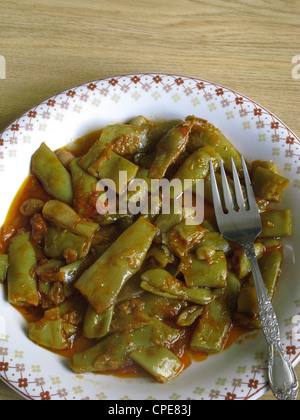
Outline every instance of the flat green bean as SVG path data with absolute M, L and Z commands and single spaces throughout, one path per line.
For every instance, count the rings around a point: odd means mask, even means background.
M 205 229 L 200 226 L 192 225 L 188 225 L 185 220 L 177 225 L 167 233 L 168 244 L 172 251 L 180 258 L 184 256 L 198 243 L 199 243 L 206 233 Z
M 235 319 L 237 322 L 250 327 L 253 325 L 251 321 L 254 319 L 259 319 L 257 301 L 253 275 L 251 276 L 242 287 L 239 295 L 237 312 L 235 315 Z M 273 300 L 276 288 L 277 281 L 280 273 L 283 257 L 281 250 L 275 250 L 270 252 L 269 252 L 259 260 L 259 265 L 263 280 L 270 299 Z M 257 323 L 255 323 L 255 329 L 261 326 Z M 240 314 L 244 314 L 247 316 L 240 318 Z
M 152 293 L 165 297 L 169 298 L 180 299 L 191 302 L 201 305 L 205 305 L 209 303 L 213 298 L 213 294 L 210 290 L 202 288 L 190 288 L 185 286 L 184 283 L 174 277 L 168 272 L 164 270 L 158 269 L 154 269 L 146 272 L 142 274 L 141 279 L 142 277 L 141 287 L 145 290 Z
M 237 299 L 240 289 L 240 281 L 231 273 L 229 273 L 227 285 L 224 289 L 220 289 L 216 291 L 215 299 L 208 305 L 204 309 L 204 313 L 200 318 L 197 325 L 191 340 L 191 349 L 197 351 L 204 351 L 208 353 L 217 353 L 223 350 L 230 329 L 232 325 L 232 314 L 236 307 L 237 303 Z
M 195 124 L 192 129 L 187 147 L 187 150 L 191 153 L 195 152 L 198 149 L 207 146 L 215 147 L 219 145 L 221 139 L 220 138 L 221 131 L 212 124 L 208 123 L 208 121 L 203 119 L 197 118 Z M 190 118 L 195 118 L 194 116 Z
M 232 263 L 233 267 L 239 278 L 239 279 L 243 279 L 244 278 L 250 273 L 251 269 L 250 263 L 248 258 L 244 250 L 240 249 L 234 252 L 232 259 Z M 255 250 L 256 258 L 259 259 L 263 256 L 264 250 L 265 250 L 263 244 L 259 243 L 255 243 L 254 246 Z
M 214 166 L 215 170 L 219 167 L 219 163 L 221 159 L 220 155 L 210 146 L 206 146 L 197 150 L 186 159 L 175 174 L 173 179 L 179 179 L 184 185 L 184 180 L 188 179 L 192 181 L 192 187 L 200 180 L 204 179 L 208 176 L 210 168 L 210 161 L 212 161 Z
M 141 216 L 136 222 L 123 233 L 119 237 L 105 253 L 87 270 L 83 274 L 76 283 L 76 288 L 86 297 L 89 302 L 100 315 L 114 305 L 121 290 L 124 285 L 133 275 L 139 271 L 148 251 L 157 232 L 157 228 Z
M 149 136 L 149 132 L 151 128 L 150 124 L 144 123 L 144 124 L 133 126 L 135 125 L 124 125 L 118 124 L 105 127 L 100 137 L 100 141 L 104 144 L 110 145 L 113 151 L 119 155 L 125 157 L 130 157 L 134 156 L 138 152 L 145 152 L 151 148 L 151 144 Z
M 194 120 L 190 120 L 179 124 L 172 128 L 158 143 L 156 147 L 156 156 L 154 161 L 149 171 L 148 177 L 152 179 L 162 179 L 165 175 L 168 169 L 178 158 L 184 150 L 187 144 L 189 139 L 189 135 L 194 124 Z
M 64 293 L 66 297 L 68 297 L 74 295 L 77 291 L 74 286 L 75 283 L 82 273 L 86 267 L 86 264 L 87 260 L 83 259 L 84 260 L 79 260 L 62 267 L 59 270 L 63 277 Z
M 291 210 L 287 209 L 285 210 L 279 210 L 269 211 L 261 214 L 261 217 L 263 226 L 263 230 L 260 237 L 264 238 L 273 237 L 288 237 L 292 235 L 293 226 L 292 215 Z
M 253 188 L 256 196 L 266 199 L 271 201 L 280 202 L 284 191 L 290 183 L 288 179 L 276 173 L 271 170 L 261 167 L 257 167 L 254 172 L 252 182 Z
M 46 191 L 53 197 L 70 205 L 73 205 L 73 193 L 71 176 L 55 154 L 55 153 L 51 151 L 45 143 L 42 143 L 39 149 L 33 154 L 31 162 L 31 171 L 42 183 Z
M 133 351 L 137 349 L 150 347 L 155 345 L 164 346 L 168 346 L 174 343 L 179 339 L 181 335 L 180 331 L 169 326 L 163 323 L 157 318 L 153 316 L 152 323 L 141 328 L 133 330 L 129 332 L 115 333 L 105 337 L 97 345 L 79 353 L 74 354 L 71 360 L 71 368 L 75 373 L 94 372 L 98 372 L 110 370 L 115 370 L 126 366 L 131 363 L 128 356 Z
M 91 238 L 98 229 L 99 225 L 93 221 L 81 218 L 71 207 L 64 203 L 57 200 L 49 200 L 45 205 L 43 209 L 43 216 L 48 220 L 53 223 L 58 227 L 63 229 L 67 229 L 76 234 L 81 235 L 87 238 Z
M 39 302 L 39 295 L 36 281 L 33 270 L 37 262 L 35 250 L 30 241 L 30 233 L 20 233 L 11 240 L 9 251 L 9 265 L 7 274 L 8 294 L 8 299 L 10 303 L 20 306 L 30 304 L 28 305 L 38 306 Z
M 144 326 L 152 323 L 151 317 L 147 313 L 145 310 L 145 304 L 140 297 L 135 297 L 119 303 L 115 306 L 113 318 L 111 323 L 110 332 L 113 333 L 118 332 L 129 331 L 140 328 Z
M 102 314 L 98 315 L 91 305 L 88 305 L 83 327 L 83 335 L 88 338 L 92 339 L 97 338 L 102 338 L 109 333 L 111 324 L 113 316 L 114 310 L 114 306 L 107 311 Z
M 79 158 L 73 160 L 70 165 L 71 176 L 72 180 L 72 185 L 74 193 L 74 208 L 77 213 L 84 216 L 94 210 L 93 203 L 90 202 L 95 195 L 98 179 L 92 176 L 82 169 L 78 162 L 79 162 Z
M 144 369 L 154 376 L 157 381 L 161 383 L 164 383 L 173 378 L 179 374 L 182 368 L 182 364 L 179 358 L 173 353 L 168 349 L 163 347 L 157 346 L 153 346 L 153 347 L 137 349 L 129 354 L 129 358 L 138 364 Z
M 46 233 L 44 250 L 47 257 L 52 258 L 60 258 L 64 257 L 65 251 L 69 249 L 75 251 L 78 260 L 84 259 L 88 254 L 90 250 L 91 244 L 91 240 L 80 235 L 77 235 L 69 231 L 54 227 L 49 226 Z
M 68 340 L 66 334 L 64 330 L 64 324 L 62 319 L 59 314 L 59 308 L 55 308 L 45 312 L 43 319 L 37 322 L 29 323 L 29 338 L 33 341 L 40 345 L 48 348 L 54 350 L 65 350 L 71 347 L 71 341 Z
M 226 255 L 230 253 L 231 249 L 231 244 L 218 232 L 206 232 L 206 233 L 199 243 L 199 247 L 210 247 L 214 249 L 216 251 L 223 251 Z
M 110 370 L 115 370 L 127 366 L 130 362 L 128 355 L 136 349 L 142 347 L 142 348 L 152 346 L 152 336 L 153 328 L 150 324 L 144 327 L 130 332 L 117 333 L 107 336 L 94 346 L 81 352 L 74 354 L 71 360 L 71 368 L 75 373 L 98 372 Z
M 177 325 L 183 327 L 191 326 L 203 313 L 204 311 L 204 306 L 193 305 L 186 308 L 181 312 L 177 319 Z
M 121 156 L 112 151 L 109 145 L 105 145 L 99 139 L 91 148 L 88 153 L 81 158 L 78 162 L 81 167 L 94 177 L 98 179 L 108 179 L 114 182 L 116 193 L 122 195 L 126 190 L 129 182 L 135 178 L 138 170 L 138 166 Z M 120 176 L 121 172 L 126 172 L 126 179 Z
M 221 251 L 217 251 L 212 257 L 211 261 L 205 261 L 198 260 L 194 254 L 190 254 L 185 257 L 181 259 L 180 270 L 184 276 L 186 283 L 188 287 L 201 287 L 222 288 L 226 286 L 227 276 L 227 262 L 225 254 Z

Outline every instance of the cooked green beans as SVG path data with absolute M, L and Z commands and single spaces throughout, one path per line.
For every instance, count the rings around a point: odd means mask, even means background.
M 224 351 L 234 324 L 249 328 L 260 328 L 256 291 L 249 261 L 239 245 L 225 239 L 219 231 L 214 214 L 210 168 L 212 162 L 218 185 L 222 184 L 220 161 L 224 163 L 233 197 L 235 192 L 231 165 L 233 160 L 242 176 L 242 161 L 240 153 L 217 127 L 203 119 L 188 115 L 185 120 L 151 121 L 145 116 L 139 115 L 128 122 L 109 125 L 80 139 L 74 144 L 55 152 L 43 143 L 31 158 L 31 175 L 15 201 L 9 220 L 0 233 L 0 281 L 7 290 L 8 302 L 18 306 L 26 306 L 26 311 L 35 322 L 29 322 L 29 338 L 36 343 L 57 352 L 66 351 L 71 357 L 71 368 L 75 373 L 116 371 L 124 368 L 145 370 L 157 381 L 163 383 L 177 376 L 188 364 L 189 350 L 210 353 Z M 249 167 L 263 226 L 262 232 L 255 244 L 256 255 L 269 296 L 273 299 L 282 267 L 284 243 L 280 238 L 291 236 L 294 230 L 291 210 L 275 207 L 290 182 L 280 174 L 275 162 L 256 160 Z M 199 199 L 203 200 L 204 222 L 192 220 L 192 212 L 199 209 Z M 200 179 L 204 185 L 204 192 L 198 188 Z M 241 176 L 242 190 L 247 191 Z

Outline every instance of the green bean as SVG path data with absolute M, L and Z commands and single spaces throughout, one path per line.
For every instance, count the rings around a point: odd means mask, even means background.
M 190 135 L 190 138 L 187 146 L 187 150 L 191 153 L 195 152 L 196 150 L 205 146 L 209 146 L 214 147 L 218 146 L 220 142 L 220 137 L 221 131 L 212 124 L 208 123 L 208 121 L 198 118 L 197 118 Z M 193 118 L 195 117 L 190 117 Z
M 161 241 L 162 237 L 163 234 L 167 233 L 173 228 L 177 225 L 182 222 L 183 218 L 183 211 L 182 207 L 178 208 L 177 207 L 173 200 L 172 201 L 170 207 L 170 214 L 168 214 L 160 213 L 154 223 L 157 228 L 158 228 L 159 232 L 158 231 L 157 241 Z
M 194 124 L 194 120 L 190 120 L 179 124 L 174 127 L 168 132 L 164 136 L 159 142 L 156 147 L 156 156 L 154 161 L 149 171 L 148 177 L 151 179 L 162 179 L 165 175 L 168 169 L 178 158 L 184 150 L 187 144 L 189 139 L 189 135 Z
M 168 240 L 168 244 L 172 251 L 180 258 L 184 256 L 204 237 L 206 232 L 205 229 L 200 226 L 188 225 L 185 220 L 177 225 L 170 231 L 167 236 Z
M 282 254 L 280 250 L 275 250 L 268 253 L 260 259 L 259 264 L 260 269 L 264 283 L 270 299 L 272 300 L 274 296 L 276 288 L 277 281 L 280 274 L 280 271 L 283 258 Z M 240 292 L 238 303 L 238 312 L 254 315 L 258 316 L 258 308 L 255 288 L 253 276 L 251 276 L 249 280 L 245 283 Z
M 154 268 L 159 268 L 163 269 L 164 268 L 169 264 L 173 263 L 175 258 L 171 251 L 169 249 L 166 245 L 153 244 L 149 250 L 146 256 L 145 260 L 144 265 L 147 269 Z
M 161 383 L 164 383 L 173 378 L 179 374 L 182 368 L 182 364 L 180 360 L 176 355 L 166 348 L 157 346 L 152 347 L 139 349 L 135 350 L 129 354 L 129 358 L 138 364 L 144 369 L 154 376 L 157 381 Z
M 233 158 L 237 168 L 240 172 L 242 169 L 242 165 L 241 156 L 232 144 L 221 132 L 221 131 L 205 120 L 200 119 L 196 119 L 196 123 L 193 128 L 188 145 L 188 151 L 193 152 L 201 147 L 207 146 L 212 146 L 215 150 L 221 157 L 224 163 L 225 168 L 230 172 L 232 171 L 231 158 Z
M 119 155 L 125 157 L 130 157 L 134 156 L 138 152 L 145 152 L 151 148 L 151 142 L 149 142 L 149 137 L 148 135 L 151 128 L 150 123 L 142 123 L 144 124 L 133 126 L 135 125 L 124 125 L 118 124 L 105 127 L 100 137 L 100 141 L 104 144 L 110 145 L 113 151 Z
M 52 258 L 61 258 L 64 256 L 64 252 L 69 249 L 75 251 L 78 260 L 84 259 L 88 254 L 90 250 L 91 244 L 91 240 L 84 237 L 62 229 L 54 227 L 49 226 L 46 234 L 44 250 L 47 257 Z
M 59 314 L 59 308 L 55 308 L 45 312 L 44 318 L 37 322 L 29 323 L 29 339 L 40 345 L 48 348 L 54 350 L 64 350 L 70 348 L 72 344 L 67 338 L 64 329 L 64 324 L 62 319 Z
M 271 238 L 258 238 L 257 241 L 263 245 L 266 249 L 271 248 L 278 248 L 282 245 L 280 240 L 279 239 Z
M 63 277 L 64 293 L 66 297 L 73 296 L 76 292 L 74 285 L 77 280 L 80 276 L 84 270 L 86 265 L 87 260 L 83 259 L 84 260 L 79 260 L 67 265 L 68 266 L 64 266 L 59 269 L 60 273 L 62 273 Z
M 275 162 L 267 161 L 255 160 L 257 161 L 253 161 L 251 167 L 251 171 L 254 172 L 258 166 L 269 170 L 277 174 L 279 174 L 278 168 L 276 163 Z
M 293 225 L 292 218 L 292 214 L 291 210 L 288 209 L 284 210 L 279 210 L 269 211 L 261 214 L 262 221 L 263 225 L 263 230 L 260 236 L 264 238 L 267 237 L 287 237 L 292 235 Z
M 145 153 L 137 153 L 134 157 L 134 163 L 140 167 L 149 170 L 150 169 L 155 159 L 156 153 L 155 151 L 151 151 L 153 152 Z
M 201 287 L 222 288 L 226 286 L 227 276 L 227 262 L 225 254 L 221 251 L 217 251 L 213 256 L 211 261 L 201 261 L 197 259 L 195 255 L 191 254 L 188 255 L 181 260 L 180 269 L 185 279 L 186 283 L 188 287 Z
M 181 312 L 177 319 L 177 325 L 182 327 L 186 327 L 190 326 L 203 314 L 204 310 L 204 306 L 193 305 L 188 307 Z
M 240 154 L 228 139 L 222 134 L 220 136 L 220 142 L 216 148 L 215 147 L 216 152 L 220 155 L 223 161 L 225 169 L 230 172 L 232 172 L 232 166 L 231 159 L 233 159 L 238 172 L 242 172 L 243 168 L 241 156 Z
M 168 319 L 170 317 L 170 313 L 174 317 L 179 315 L 181 311 L 190 306 L 190 303 L 182 300 L 180 298 L 176 299 L 172 298 L 168 298 L 156 295 L 149 292 L 144 291 L 144 293 L 140 297 L 145 303 L 145 310 L 151 317 L 155 316 L 162 320 Z
M 91 148 L 88 153 L 79 159 L 79 165 L 91 175 L 96 178 L 101 179 L 108 179 L 114 182 L 116 189 L 116 193 L 122 195 L 126 190 L 129 182 L 135 178 L 138 170 L 138 166 L 121 156 L 113 152 L 109 146 L 104 144 L 99 139 Z M 126 180 L 119 174 L 124 172 L 126 172 Z
M 33 270 L 37 262 L 35 250 L 30 241 L 30 233 L 20 233 L 11 240 L 9 251 L 9 265 L 7 274 L 8 292 L 8 299 L 10 303 L 20 306 L 28 304 L 38 306 L 39 302 L 39 294 L 37 288 L 37 284 Z
M 58 227 L 63 229 L 67 229 L 76 234 L 81 235 L 87 238 L 91 238 L 100 226 L 96 223 L 86 219 L 82 219 L 70 206 L 57 200 L 49 200 L 45 205 L 43 209 L 43 216 L 48 220 L 53 223 Z
M 250 273 L 251 269 L 250 263 L 248 258 L 244 250 L 240 249 L 234 252 L 232 259 L 232 263 L 233 267 L 237 274 L 240 280 L 244 278 Z M 255 243 L 254 246 L 255 250 L 256 258 L 259 259 L 263 256 L 264 251 L 264 247 L 263 244 L 259 243 Z
M 204 308 L 204 312 L 199 321 L 193 334 L 190 345 L 192 350 L 199 351 L 204 351 L 208 353 L 216 353 L 222 351 L 224 347 L 228 333 L 232 325 L 232 321 L 231 316 L 236 307 L 238 294 L 240 289 L 240 281 L 231 273 L 229 273 L 227 286 L 223 289 L 216 290 L 215 300 Z
M 174 277 L 168 272 L 164 270 L 158 269 L 154 269 L 146 272 L 142 274 L 141 279 L 142 277 L 141 287 L 145 290 L 152 293 L 165 297 L 169 298 L 180 299 L 191 302 L 201 305 L 205 305 L 209 303 L 213 298 L 213 294 L 210 290 L 202 288 L 190 288 L 185 286 L 183 282 Z
M 148 136 L 148 144 L 147 151 L 146 155 L 144 150 L 143 154 L 146 156 L 152 155 L 152 150 L 154 150 L 154 154 L 153 161 L 155 157 L 155 148 L 159 141 L 173 128 L 177 125 L 181 124 L 184 122 L 182 120 L 178 119 L 173 119 L 171 120 L 157 120 L 153 123 L 151 124 L 153 125 L 149 131 Z M 151 165 L 147 168 L 150 169 Z
M 31 171 L 42 183 L 47 192 L 53 197 L 70 205 L 73 205 L 73 194 L 71 176 L 59 160 L 55 153 L 51 151 L 45 143 L 42 143 L 39 149 L 33 154 L 31 162 Z
M 197 248 L 195 252 L 197 260 L 202 261 L 206 261 L 209 263 L 213 263 L 213 259 L 216 253 L 216 250 L 211 246 L 204 246 L 202 245 Z
M 114 305 L 121 290 L 124 285 L 133 275 L 139 271 L 148 251 L 157 232 L 157 228 L 141 216 L 136 222 L 123 233 L 119 237 L 112 245 L 89 269 L 85 271 L 76 284 L 76 288 L 86 297 L 89 302 L 100 315 Z
M 218 168 L 221 158 L 211 146 L 206 146 L 197 150 L 185 160 L 174 176 L 173 179 L 179 179 L 183 184 L 186 179 L 192 180 L 193 187 L 197 182 L 199 180 L 205 179 L 208 176 L 210 168 L 210 162 L 211 160 L 216 171 L 217 167 Z
M 79 294 L 77 294 L 70 299 L 66 299 L 58 306 L 59 310 L 59 315 L 63 318 L 64 322 L 64 330 L 66 325 L 67 324 L 71 324 L 76 327 L 80 329 L 84 320 L 88 305 L 84 298 Z
M 72 184 L 74 193 L 74 207 L 75 211 L 77 211 L 79 215 L 85 215 L 91 212 L 94 213 L 95 211 L 95 207 L 91 201 L 96 194 L 96 189 L 98 181 L 97 179 L 89 174 L 79 166 L 79 159 L 75 159 L 70 163 L 70 168 L 72 180 Z
M 141 328 L 133 330 L 129 332 L 115 333 L 104 338 L 95 346 L 74 355 L 71 360 L 71 368 L 75 373 L 96 372 L 119 369 L 126 366 L 132 362 L 128 357 L 131 352 L 137 349 L 150 347 L 154 345 L 164 346 L 163 345 L 169 346 L 180 338 L 181 334 L 179 330 L 172 328 L 153 317 L 152 323 Z
M 135 274 L 125 283 L 125 284 L 122 288 L 119 294 L 117 299 L 117 303 L 119 303 L 129 299 L 130 298 L 141 295 L 144 291 L 143 290 L 140 286 L 141 280 L 141 273 L 139 272 Z
M 8 255 L 6 254 L 1 254 L 0 257 L 0 283 L 2 284 L 5 282 L 7 274 L 8 266 Z
M 230 253 L 231 249 L 231 244 L 218 232 L 206 232 L 205 236 L 204 236 L 200 242 L 199 247 L 210 247 L 214 249 L 216 251 L 223 251 L 226 255 Z
M 253 177 L 252 183 L 255 194 L 257 196 L 271 201 L 280 202 L 284 191 L 290 183 L 288 179 L 268 169 L 261 167 L 257 167 L 254 172 Z
M 110 330 L 112 320 L 114 311 L 114 306 L 107 311 L 102 314 L 98 315 L 91 305 L 89 305 L 86 314 L 83 327 L 83 335 L 88 338 L 92 339 L 97 338 L 101 338 L 107 335 Z
M 151 317 L 152 332 L 151 339 L 153 345 L 162 345 L 170 346 L 170 345 L 175 343 L 182 335 L 182 331 L 179 329 L 172 327 L 166 323 L 162 321 L 155 315 Z
M 138 297 L 134 297 L 120 303 L 115 306 L 113 318 L 111 323 L 110 332 L 114 333 L 117 332 L 129 331 L 140 328 L 144 326 L 152 323 L 151 317 L 147 314 L 144 307 L 145 307 L 143 300 Z
M 71 368 L 75 373 L 96 372 L 111 370 L 115 370 L 127 366 L 130 362 L 128 355 L 137 348 L 144 348 L 153 345 L 152 338 L 153 327 L 149 324 L 144 327 L 130 332 L 117 333 L 107 336 L 94 346 L 81 352 L 74 354 L 71 360 Z

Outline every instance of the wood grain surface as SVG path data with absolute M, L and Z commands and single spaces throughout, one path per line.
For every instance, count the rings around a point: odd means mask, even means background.
M 213 81 L 238 91 L 266 107 L 287 124 L 296 134 L 300 135 L 300 79 L 292 78 L 292 58 L 300 54 L 300 4 L 298 0 L 109 0 L 0 0 L 0 55 L 6 60 L 6 78 L 2 80 L 3 74 L 0 70 L 0 131 L 33 106 L 46 98 L 75 85 L 104 77 L 137 72 L 155 72 L 179 74 Z M 0 400 L 17 400 L 21 398 L 3 383 L 0 383 Z M 262 399 L 274 399 L 269 391 Z M 296 370 L 300 378 L 300 367 Z

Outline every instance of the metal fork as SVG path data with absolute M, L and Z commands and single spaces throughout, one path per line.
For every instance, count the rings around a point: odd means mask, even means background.
M 292 365 L 284 351 L 281 343 L 279 325 L 271 302 L 264 284 L 255 253 L 254 244 L 255 240 L 262 231 L 262 223 L 247 167 L 244 159 L 242 156 L 243 169 L 247 195 L 245 199 L 237 171 L 232 158 L 232 166 L 235 195 L 235 199 L 232 197 L 224 167 L 223 162 L 220 163 L 224 201 L 225 210 L 223 207 L 212 162 L 210 162 L 210 168 L 212 184 L 213 200 L 217 221 L 220 231 L 225 238 L 241 245 L 245 252 L 250 262 L 255 284 L 260 318 L 262 327 L 269 348 L 268 373 L 270 386 L 275 396 L 279 400 L 296 400 L 298 393 L 298 380 Z

